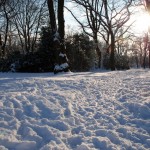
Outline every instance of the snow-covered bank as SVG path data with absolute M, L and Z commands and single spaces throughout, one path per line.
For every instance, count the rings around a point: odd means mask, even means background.
M 94 73 L 90 72 L 84 73 L 72 73 L 55 75 L 47 73 L 43 74 L 30 74 L 8 73 L 0 73 L 0 150 L 80 150 L 146 150 L 150 149 L 150 70 L 135 70 Z

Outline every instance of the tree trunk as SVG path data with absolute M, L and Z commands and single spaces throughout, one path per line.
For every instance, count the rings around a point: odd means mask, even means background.
M 0 58 L 2 58 L 2 46 L 3 42 L 2 44 L 2 38 L 0 33 Z
M 144 52 L 143 65 L 144 70 L 146 67 L 146 48 L 144 48 Z
M 65 33 L 64 28 L 65 28 L 64 21 L 65 23 L 64 18 L 64 0 L 58 0 L 58 31 L 60 38 L 60 51 L 63 55 L 65 53 L 65 49 L 64 38 Z
M 111 47 L 110 58 L 110 68 L 113 72 L 115 69 L 115 38 L 112 32 L 111 35 L 111 44 L 110 49 Z
M 5 32 L 4 43 L 2 47 L 3 53 L 4 58 L 6 54 L 6 45 L 8 37 L 8 32 L 9 22 L 9 18 L 7 13 L 6 10 L 5 5 L 4 7 L 4 11 L 6 19 L 6 25 Z
M 63 71 L 65 72 L 69 71 L 69 66 L 67 61 L 68 61 L 67 57 L 65 53 L 64 38 L 64 33 L 65 35 L 64 28 L 64 0 L 58 0 L 58 31 L 57 28 L 55 14 L 53 3 L 53 0 L 47 0 L 48 4 L 49 11 L 50 15 L 50 23 L 52 30 L 53 38 L 52 40 L 53 44 L 54 60 L 54 73 L 63 72 Z
M 149 69 L 150 67 L 150 43 L 148 43 L 148 47 L 149 55 Z
M 96 44 L 96 50 L 98 57 L 98 68 L 101 68 L 101 52 L 99 48 L 98 43 L 94 43 Z
M 49 8 L 50 22 L 51 27 L 52 31 L 52 34 L 55 34 L 56 30 L 57 32 L 56 20 L 54 8 L 53 0 L 47 0 L 48 8 Z
M 143 63 L 143 67 L 145 70 L 146 66 L 146 52 L 148 45 L 148 34 L 146 34 L 144 40 L 144 50 Z
M 98 45 L 97 34 L 97 32 L 93 32 L 93 39 L 95 43 L 96 47 L 96 51 L 98 58 L 98 68 L 101 68 L 101 53 L 100 49 Z
M 64 34 L 65 36 L 64 27 L 64 0 L 58 0 L 58 32 L 60 36 L 60 38 L 62 41 L 60 42 L 64 42 Z

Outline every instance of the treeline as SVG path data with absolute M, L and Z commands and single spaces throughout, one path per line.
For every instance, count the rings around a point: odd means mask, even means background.
M 53 72 L 54 64 L 55 60 L 52 44 L 52 34 L 50 28 L 51 27 L 42 27 L 41 30 L 40 34 L 39 39 L 36 44 L 36 48 L 33 52 L 23 53 L 22 50 L 19 45 L 14 45 L 11 47 L 13 51 L 8 51 L 10 52 L 5 55 L 5 57 L 1 57 L 0 62 L 0 71 L 24 72 Z M 65 38 L 66 54 L 68 57 L 70 69 L 72 71 L 78 72 L 79 71 L 88 71 L 96 69 L 99 69 L 99 59 L 95 49 L 95 45 L 94 41 L 90 39 L 90 37 L 83 33 L 75 33 L 71 35 L 69 35 Z M 126 43 L 126 45 L 120 45 L 116 48 L 115 59 L 116 65 L 116 69 L 121 70 L 125 69 L 129 69 L 131 67 L 144 67 L 149 67 L 149 51 L 144 49 L 144 45 L 145 44 L 140 41 L 139 42 L 135 42 L 131 44 Z M 99 47 L 104 50 L 103 55 L 103 63 L 101 64 L 103 69 L 110 69 L 109 58 L 110 58 L 109 53 L 105 52 L 105 44 L 99 42 Z M 144 60 L 145 54 L 146 52 L 145 65 L 145 66 L 144 65 Z M 6 48 L 9 49 L 9 45 L 7 45 Z
M 128 8 L 132 5 L 131 1 L 125 3 L 124 6 L 118 6 L 122 12 L 127 12 L 121 17 L 117 9 L 108 7 L 108 3 L 96 1 L 89 2 L 85 4 L 86 0 L 78 1 L 80 0 L 71 0 L 77 4 L 85 10 L 88 20 L 85 24 L 76 18 L 70 10 L 66 8 L 74 17 L 82 28 L 84 32 L 78 32 L 70 34 L 64 31 L 64 17 L 62 12 L 64 12 L 64 0 L 53 1 L 53 0 L 11 0 L 2 0 L 0 3 L 0 71 L 27 72 L 39 72 L 68 71 L 68 66 L 71 71 L 87 71 L 99 68 L 115 70 L 116 69 L 128 69 L 131 67 L 150 67 L 150 53 L 148 40 L 148 36 L 144 34 L 144 38 L 133 37 L 127 32 L 130 26 L 126 27 L 123 25 L 128 21 L 131 14 Z M 118 20 L 118 15 L 120 16 L 120 20 Z M 114 5 L 109 5 L 111 6 L 115 6 L 115 2 Z M 95 6 L 95 11 L 93 7 L 93 6 Z
M 23 53 L 19 46 L 19 45 L 12 46 L 13 51 L 10 51 L 5 57 L 1 57 L 0 62 L 0 71 L 24 72 L 53 72 L 54 64 L 55 60 L 54 51 L 52 44 L 53 43 L 52 38 L 52 34 L 50 28 L 51 27 L 42 27 L 41 30 L 39 40 L 36 44 L 36 48 L 33 52 Z M 96 52 L 95 48 L 95 44 L 93 40 L 90 39 L 90 37 L 83 33 L 74 33 L 74 34 L 66 36 L 65 40 L 66 52 L 67 57 L 68 55 L 70 70 L 76 72 L 80 71 L 87 71 L 100 68 L 99 67 L 99 59 Z M 128 50 L 130 52 L 132 48 L 127 45 L 118 48 L 118 51 L 115 56 L 116 65 L 116 69 L 120 70 L 121 69 L 129 69 L 131 65 L 132 66 L 140 65 L 140 64 L 141 63 L 137 62 L 138 58 L 137 54 L 127 55 Z M 104 69 L 110 69 L 109 60 L 109 55 L 110 54 L 106 53 L 103 56 L 103 61 L 102 65 Z M 103 43 L 99 43 L 100 48 L 105 50 L 105 44 Z M 134 46 L 136 45 L 131 45 Z

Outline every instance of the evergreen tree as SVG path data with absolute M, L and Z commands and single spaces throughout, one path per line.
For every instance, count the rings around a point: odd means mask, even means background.
M 94 66 L 96 53 L 95 54 L 93 42 L 94 41 L 90 41 L 89 37 L 86 35 L 82 33 L 83 34 L 76 34 L 72 36 L 74 37 L 68 37 L 66 40 L 66 47 L 67 51 L 66 52 L 69 59 L 70 67 L 72 71 L 88 71 Z
M 39 49 L 37 53 L 37 54 L 40 58 L 40 60 L 42 67 L 43 71 L 53 71 L 54 65 L 54 59 L 53 52 L 54 54 L 52 47 L 52 34 L 51 30 L 49 26 L 45 27 L 42 27 L 40 35 L 40 38 Z

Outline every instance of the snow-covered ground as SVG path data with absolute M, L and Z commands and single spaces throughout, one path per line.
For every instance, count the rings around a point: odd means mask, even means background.
M 55 75 L 48 73 L 39 74 L 11 73 L 0 73 L 0 150 L 146 150 L 150 149 L 150 70 L 134 69 L 126 71 L 102 72 L 71 73 Z

